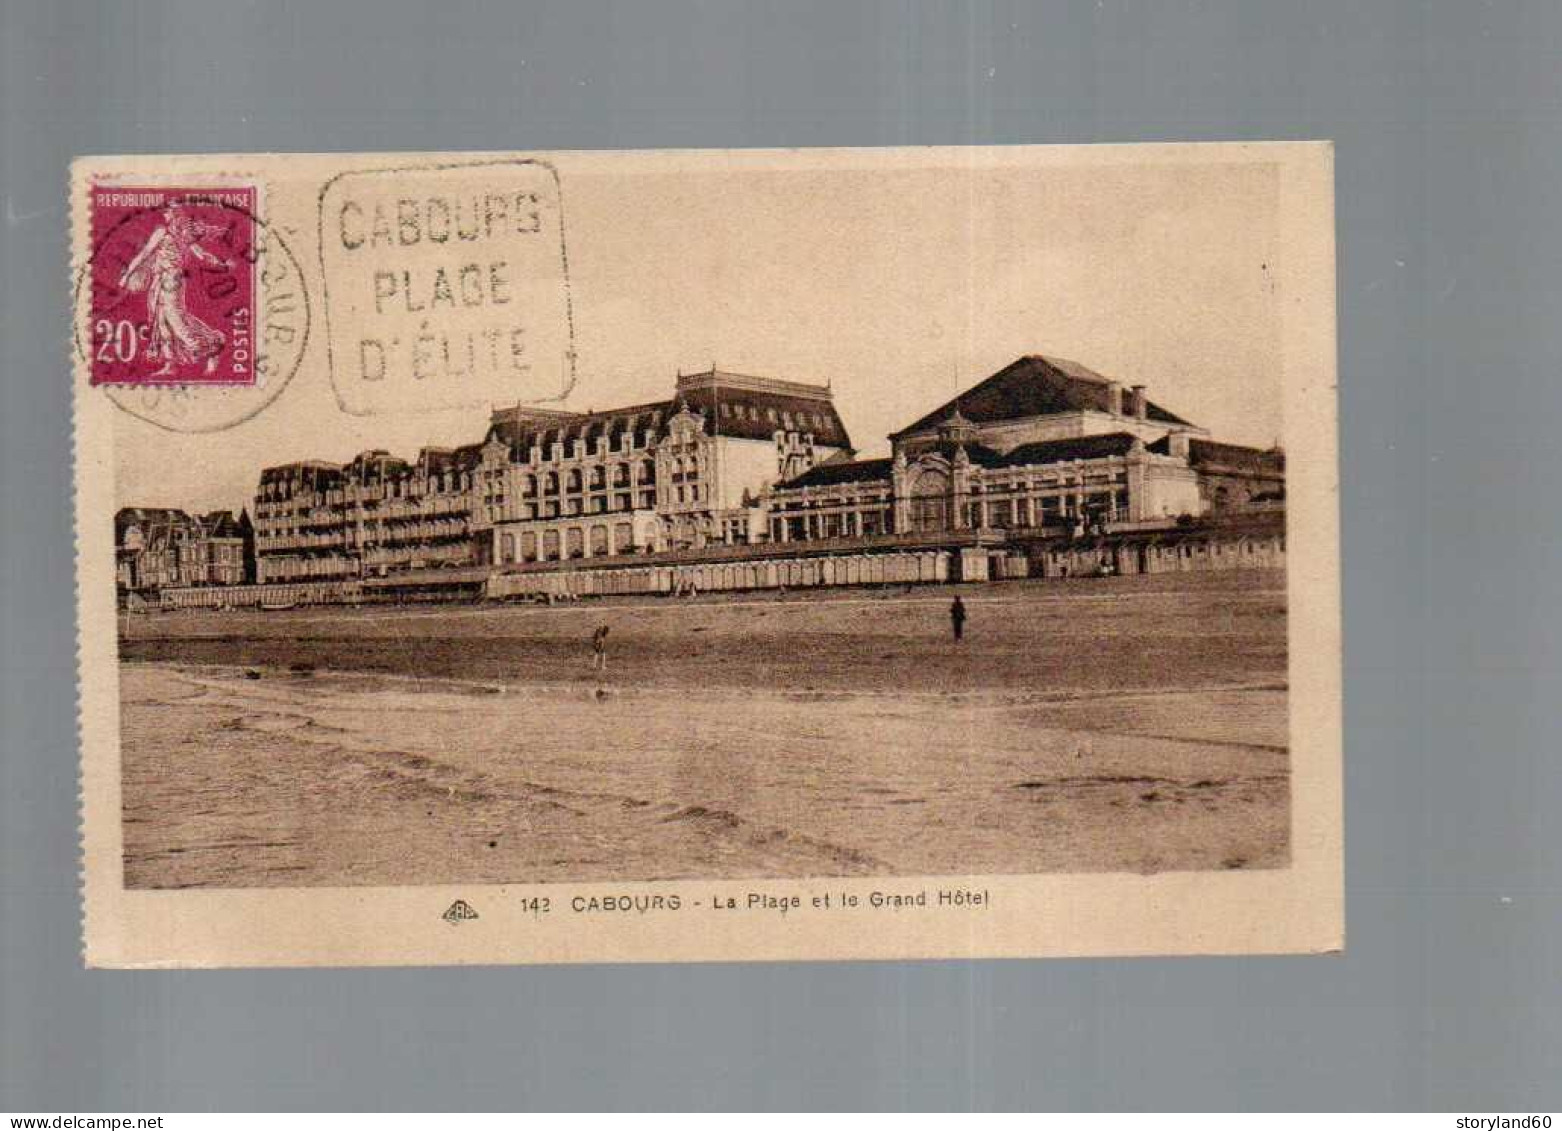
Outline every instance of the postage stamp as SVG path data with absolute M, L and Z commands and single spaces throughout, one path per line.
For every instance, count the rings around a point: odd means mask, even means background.
M 115 184 L 91 185 L 92 266 L 89 283 L 91 328 L 88 343 L 92 385 L 252 385 L 256 383 L 256 315 L 258 247 L 256 236 L 257 189 L 253 186 L 157 187 Z
M 710 152 L 141 156 L 81 158 L 71 180 L 85 952 L 96 966 L 342 965 L 1330 952 L 1343 945 L 1332 149 L 1292 143 Z
M 165 171 L 79 167 L 74 187 L 74 349 L 77 365 L 96 395 L 125 413 L 163 430 L 193 433 L 225 431 L 256 416 L 284 392 L 304 359 L 310 335 L 311 292 L 301 267 L 279 225 L 271 221 L 259 169 L 247 177 L 205 168 L 192 178 Z

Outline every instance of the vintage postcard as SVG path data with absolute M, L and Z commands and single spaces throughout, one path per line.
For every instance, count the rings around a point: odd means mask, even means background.
M 152 156 L 81 158 L 70 184 L 86 961 L 108 967 L 924 958 L 1326 952 L 1343 946 L 1333 167 L 1328 143 L 853 150 Z

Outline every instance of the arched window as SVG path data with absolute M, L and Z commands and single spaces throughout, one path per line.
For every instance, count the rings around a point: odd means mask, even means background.
M 582 480 L 581 473 L 578 468 L 571 468 L 567 474 L 567 491 L 572 492 L 577 492 L 581 490 Z
M 559 480 L 557 472 L 553 471 L 548 471 L 545 477 L 545 485 L 544 489 L 546 494 L 557 494 L 559 490 Z

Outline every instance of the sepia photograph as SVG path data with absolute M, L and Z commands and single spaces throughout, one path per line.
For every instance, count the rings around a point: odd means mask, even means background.
M 128 160 L 77 173 L 78 224 L 86 229 L 76 344 L 113 441 L 102 512 L 82 529 L 112 555 L 113 645 L 120 879 L 125 892 L 525 885 L 546 908 L 594 909 L 550 885 L 738 882 L 735 908 L 801 907 L 804 895 L 767 882 L 861 879 L 873 907 L 991 905 L 990 877 L 1286 872 L 1296 853 L 1289 438 L 1316 439 L 1287 418 L 1286 385 L 1332 389 L 1332 359 L 1301 373 L 1287 311 L 1310 297 L 1284 205 L 1283 159 L 1328 149 L 1254 146 L 1084 150 L 1075 162 L 929 151 L 742 162 L 681 155 L 439 160 L 360 169 L 344 157 L 304 193 L 284 179 Z M 646 907 L 729 906 L 685 889 Z
M 241 4 L 230 0 L 15 0 L 1 4 L 0 573 L 0 1125 L 154 1131 L 278 1109 L 342 1131 L 401 1112 L 1031 1111 L 1216 1113 L 1424 1110 L 1445 1131 L 1546 1131 L 1557 1103 L 1562 775 L 1554 525 L 1528 505 L 1562 493 L 1558 200 L 1562 191 L 1562 5 L 1523 0 L 1265 3 L 589 0 Z

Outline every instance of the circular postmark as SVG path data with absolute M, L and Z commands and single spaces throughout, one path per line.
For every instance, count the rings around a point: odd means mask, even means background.
M 74 339 L 77 356 L 89 371 L 89 383 L 124 412 L 169 431 L 200 433 L 225 430 L 254 417 L 279 396 L 299 368 L 309 339 L 311 306 L 301 265 L 281 235 L 257 215 L 254 190 L 188 188 L 141 190 L 93 186 L 90 254 L 76 281 Z

